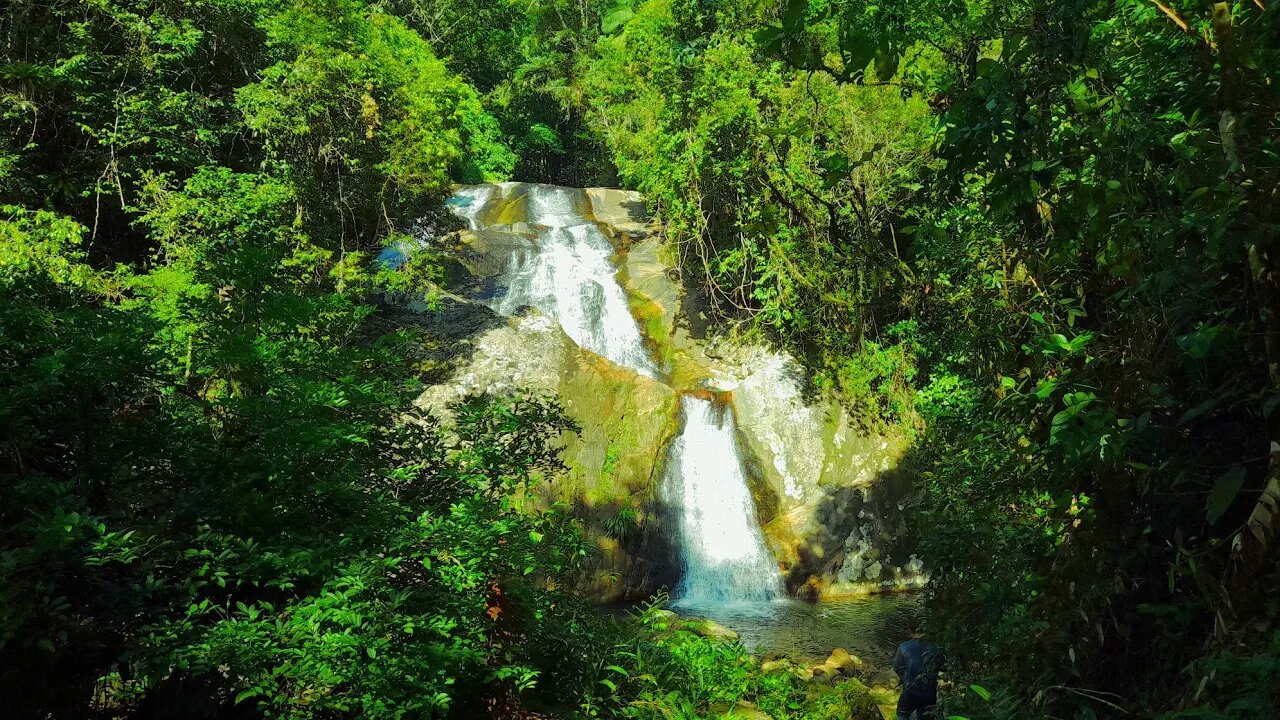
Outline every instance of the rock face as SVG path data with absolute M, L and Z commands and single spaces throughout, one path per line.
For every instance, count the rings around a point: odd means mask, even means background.
M 910 481 L 895 468 L 907 445 L 903 439 L 862 435 L 852 425 L 846 412 L 832 401 L 805 397 L 803 370 L 793 358 L 758 346 L 740 345 L 710 333 L 710 323 L 699 301 L 680 285 L 675 253 L 663 244 L 661 236 L 652 234 L 625 245 L 619 276 L 631 298 L 632 311 L 659 348 L 673 386 L 684 391 L 707 387 L 730 392 L 760 518 L 768 543 L 781 564 L 790 592 L 810 599 L 921 587 L 928 577 L 913 551 L 914 543 L 904 523 L 900 504 L 911 491 Z
M 678 576 L 677 550 L 672 547 L 671 515 L 657 498 L 668 446 L 680 429 L 679 394 L 711 391 L 731 399 L 758 517 L 792 594 L 813 598 L 912 587 L 926 579 L 902 520 L 901 505 L 911 485 L 895 466 L 905 447 L 901 440 L 859 434 L 841 408 L 831 402 L 805 396 L 803 371 L 793 359 L 765 348 L 739 345 L 710 333 L 710 323 L 697 298 L 682 286 L 675 256 L 647 216 L 643 199 L 631 192 L 598 188 L 584 190 L 577 211 L 594 219 L 615 246 L 618 274 L 631 310 L 661 370 L 661 380 L 651 379 L 578 347 L 552 318 L 528 308 L 510 319 L 498 316 L 484 304 L 503 292 L 502 279 L 513 259 L 535 248 L 539 229 L 527 223 L 528 186 L 507 183 L 482 189 L 483 205 L 472 210 L 473 228 L 445 240 L 447 282 L 460 296 L 447 296 L 435 311 L 423 316 L 423 325 L 447 347 L 453 362 L 417 404 L 447 418 L 449 404 L 470 393 L 531 391 L 557 397 L 581 430 L 561 438 L 569 472 L 539 490 L 546 501 L 569 501 L 579 510 L 600 547 L 602 559 L 590 592 L 604 600 L 646 596 L 664 587 L 673 587 Z
M 740 352 L 737 361 L 716 381 L 732 387 L 739 428 L 752 461 L 751 470 L 760 481 L 757 497 L 766 534 L 793 590 L 807 586 L 821 596 L 856 594 L 918 586 L 926 578 L 911 552 L 912 544 L 898 504 L 911 488 L 895 467 L 906 446 L 900 439 L 862 435 L 852 427 L 846 413 L 831 401 L 809 400 L 804 396 L 802 371 L 790 357 L 758 349 Z
M 478 303 L 457 303 L 472 313 L 453 312 L 463 318 L 488 315 L 491 320 L 483 325 L 467 319 L 450 328 L 478 327 L 480 332 L 459 342 L 466 344 L 465 357 L 448 381 L 430 387 L 417 399 L 417 405 L 448 421 L 450 406 L 469 394 L 531 392 L 560 399 L 568 417 L 582 429 L 562 436 L 563 457 L 570 471 L 539 488 L 545 502 L 564 501 L 574 505 L 589 525 L 601 552 L 601 564 L 589 592 L 607 601 L 644 593 L 644 589 L 672 584 L 670 563 L 636 562 L 621 546 L 627 532 L 617 527 L 616 517 L 634 517 L 635 525 L 645 522 L 645 506 L 660 476 L 665 448 L 678 429 L 678 408 L 675 392 L 664 384 L 612 364 L 574 344 L 552 319 L 533 311 L 505 320 Z M 671 553 L 651 539 L 649 554 L 662 559 Z

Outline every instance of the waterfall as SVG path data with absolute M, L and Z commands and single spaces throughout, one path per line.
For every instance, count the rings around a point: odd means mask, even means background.
M 581 347 L 650 378 L 661 380 L 659 369 L 651 357 L 615 272 L 612 243 L 582 211 L 588 204 L 581 190 L 542 185 L 491 185 L 460 189 L 450 201 L 455 213 L 466 219 L 473 230 L 481 229 L 481 213 L 494 201 L 523 202 L 523 219 L 537 235 L 534 249 L 513 250 L 505 277 L 505 292 L 489 302 L 496 311 L 509 316 L 529 305 L 558 320 L 567 335 Z M 684 427 L 671 447 L 662 495 L 676 507 L 684 570 L 677 592 L 677 605 L 722 604 L 726 602 L 765 601 L 782 597 L 783 589 L 776 564 L 765 547 L 739 454 L 731 410 L 706 400 L 684 396 L 682 407 Z
M 478 185 L 458 189 L 445 203 L 456 215 L 466 220 L 470 229 L 474 231 L 479 229 L 479 217 L 481 212 L 499 188 L 492 185 Z
M 683 573 L 676 595 L 678 605 L 692 606 L 775 600 L 784 595 L 776 564 L 765 546 L 738 450 L 732 413 L 728 407 L 694 397 L 685 397 L 683 402 L 684 430 L 671 446 L 662 494 L 678 509 L 678 530 L 683 559 Z
M 509 315 L 526 306 L 531 306 L 558 320 L 567 335 L 581 347 L 651 378 L 658 378 L 658 369 L 645 346 L 637 323 L 630 311 L 625 293 L 615 276 L 616 269 L 612 261 L 613 247 L 595 223 L 582 216 L 577 207 L 582 198 L 582 191 L 549 186 L 531 186 L 526 197 L 528 223 L 541 228 L 535 252 L 515 251 L 512 255 L 505 293 L 494 302 L 496 312 Z

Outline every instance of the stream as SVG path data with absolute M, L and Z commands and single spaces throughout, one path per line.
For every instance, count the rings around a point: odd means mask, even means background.
M 686 616 L 711 619 L 737 632 L 743 645 L 751 652 L 761 655 L 780 655 L 796 660 L 819 662 L 825 660 L 834 648 L 840 647 L 878 667 L 888 667 L 898 644 L 908 637 L 905 616 L 919 606 L 919 597 L 911 592 L 831 599 L 816 603 L 796 600 L 782 600 L 764 604 L 737 603 L 676 606 L 676 611 Z

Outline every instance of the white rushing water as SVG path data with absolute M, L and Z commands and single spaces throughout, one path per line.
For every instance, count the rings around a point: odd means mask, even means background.
M 491 185 L 478 185 L 459 188 L 445 204 L 456 214 L 466 220 L 470 229 L 474 231 L 480 229 L 480 213 L 495 193 L 499 191 L 499 186 Z
M 506 291 L 490 302 L 496 311 L 510 315 L 529 305 L 558 320 L 567 335 L 582 347 L 651 378 L 661 379 L 630 309 L 612 260 L 614 248 L 595 223 L 584 217 L 580 209 L 587 202 L 581 190 L 543 185 L 491 185 L 459 189 L 451 203 L 456 213 L 467 220 L 473 231 L 481 229 L 481 213 L 496 193 L 525 192 L 525 220 L 537 234 L 534 249 L 513 251 L 504 281 Z M 677 606 L 770 601 L 784 596 L 777 566 L 764 545 L 736 441 L 731 410 L 708 401 L 686 396 L 683 400 L 684 428 L 671 447 L 662 495 L 675 508 L 684 570 L 677 593 Z
M 494 301 L 494 310 L 510 316 L 524 306 L 531 306 L 558 320 L 564 330 L 579 346 L 652 378 L 658 378 L 658 369 L 645 346 L 638 324 L 631 313 L 625 293 L 616 278 L 616 269 L 611 258 L 615 249 L 598 227 L 579 212 L 578 203 L 584 200 L 581 190 L 536 185 L 528 187 L 526 216 L 528 223 L 540 229 L 534 252 L 514 251 L 507 275 L 505 293 Z
M 737 445 L 731 409 L 702 399 L 686 396 L 683 405 L 685 427 L 671 446 L 663 494 L 678 511 L 678 530 L 684 570 L 676 593 L 677 605 L 692 606 L 768 601 L 783 598 L 783 589 L 776 564 L 764 544 Z

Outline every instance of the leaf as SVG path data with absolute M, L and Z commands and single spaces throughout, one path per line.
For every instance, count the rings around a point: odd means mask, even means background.
M 1244 468 L 1238 465 L 1232 467 L 1217 479 L 1208 497 L 1206 507 L 1206 517 L 1210 524 L 1216 523 L 1226 511 L 1242 489 L 1246 475 Z
M 1280 476 L 1272 476 L 1269 480 L 1251 514 L 1247 524 L 1250 531 L 1261 547 L 1265 551 L 1268 546 L 1270 538 L 1276 533 L 1278 521 L 1280 521 Z
M 975 69 L 976 73 L 979 78 L 985 78 L 997 73 L 1002 73 L 1005 69 L 1003 65 L 998 61 L 992 58 L 981 58 L 976 61 Z
M 972 684 L 968 687 L 983 700 L 989 702 L 991 698 L 991 694 L 988 690 L 981 686 L 976 684 Z
M 787 0 L 787 4 L 783 11 L 782 18 L 782 25 L 790 32 L 795 33 L 800 31 L 803 27 L 803 22 L 809 7 L 808 0 Z
M 850 164 L 848 156 L 842 153 L 837 152 L 829 154 L 821 163 L 824 170 L 831 172 L 846 172 L 850 169 Z
M 244 700 L 261 694 L 258 688 L 250 688 L 240 692 L 235 696 L 234 703 L 237 704 Z
M 875 63 L 874 67 L 877 78 L 881 81 L 887 81 L 893 78 L 897 71 L 901 55 L 890 47 L 881 47 L 876 50 L 875 55 Z
M 1183 413 L 1176 425 L 1181 426 L 1215 408 L 1221 400 L 1215 397 L 1202 402 Z
M 1201 324 L 1196 330 L 1178 337 L 1176 341 L 1179 347 L 1189 356 L 1195 359 L 1202 359 L 1209 355 L 1217 338 L 1223 334 L 1225 328 L 1220 325 L 1205 326 Z
M 753 32 L 753 38 L 759 47 L 767 53 L 776 52 L 786 34 L 782 27 L 775 26 L 769 26 Z
M 841 50 L 845 57 L 845 72 L 859 77 L 876 54 L 876 46 L 870 37 L 855 29 L 849 27 L 843 35 L 840 42 Z
M 609 13 L 602 18 L 601 23 L 601 29 L 602 33 L 609 35 L 614 33 L 633 17 L 634 11 L 630 8 L 621 8 Z

